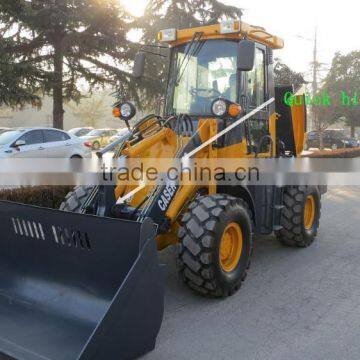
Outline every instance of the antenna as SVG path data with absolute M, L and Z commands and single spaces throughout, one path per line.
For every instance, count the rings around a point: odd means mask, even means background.
M 315 29 L 314 40 L 313 61 L 312 66 L 313 74 L 312 89 L 312 93 L 313 97 L 317 95 L 318 89 L 318 77 L 319 67 L 320 65 L 318 61 L 318 53 L 317 32 L 317 26 Z M 312 109 L 312 127 L 317 124 L 317 115 L 315 106 L 313 104 Z

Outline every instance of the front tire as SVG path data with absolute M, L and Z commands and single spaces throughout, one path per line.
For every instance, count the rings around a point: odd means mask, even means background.
M 78 213 L 80 212 L 82 207 L 85 203 L 92 191 L 94 187 L 95 186 L 78 186 L 74 188 L 74 190 L 67 195 L 64 201 L 60 206 L 60 210 L 68 212 L 73 212 Z
M 188 211 L 182 219 L 183 225 L 178 232 L 180 241 L 178 255 L 178 261 L 179 273 L 187 285 L 193 290 L 200 294 L 215 297 L 225 297 L 233 295 L 241 286 L 242 282 L 246 277 L 247 271 L 250 265 L 250 259 L 253 247 L 253 240 L 251 214 L 248 205 L 242 200 L 226 195 L 203 196 L 195 200 L 190 206 Z
M 291 247 L 297 247 L 304 248 L 310 246 L 314 241 L 318 233 L 321 215 L 321 195 L 319 189 L 315 186 L 294 186 L 290 187 L 287 187 L 284 192 L 284 208 L 282 214 L 281 224 L 283 228 L 276 233 L 279 240 L 283 245 Z

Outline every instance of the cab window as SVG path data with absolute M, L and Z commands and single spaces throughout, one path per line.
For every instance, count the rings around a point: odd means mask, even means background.
M 246 73 L 245 77 L 246 85 L 246 96 L 249 108 L 253 109 L 263 104 L 266 100 L 266 79 L 265 56 L 265 51 L 258 47 L 256 47 L 254 67 L 252 71 Z M 262 139 L 269 134 L 269 128 L 268 115 L 267 111 L 260 111 L 249 120 L 248 124 L 250 135 L 250 141 L 252 146 L 257 147 L 260 145 Z M 260 153 L 268 153 L 270 146 L 270 142 L 265 142 L 262 147 L 256 150 Z
M 257 47 L 256 49 L 255 60 L 255 64 L 254 69 L 246 74 L 246 83 L 247 81 L 246 92 L 247 97 L 250 106 L 254 108 L 259 106 L 265 102 L 265 52 Z

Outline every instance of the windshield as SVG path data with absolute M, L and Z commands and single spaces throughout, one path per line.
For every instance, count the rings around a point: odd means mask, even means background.
M 24 131 L 19 130 L 15 130 L 13 131 L 9 131 L 5 132 L 0 135 L 0 146 L 6 145 L 11 143 L 15 141 Z
M 102 130 L 93 130 L 87 134 L 89 135 L 87 136 L 98 136 L 102 135 L 104 131 Z
M 68 131 L 68 133 L 73 135 L 76 134 L 82 130 L 81 128 L 75 128 L 77 129 L 72 129 Z
M 75 128 L 70 130 L 67 132 L 72 134 L 75 133 L 81 129 L 79 128 Z
M 173 54 L 171 68 L 171 75 L 169 83 L 169 94 L 171 94 L 173 100 L 167 104 L 167 114 L 211 115 L 211 104 L 216 98 L 223 97 L 233 102 L 237 102 L 237 56 L 238 42 L 230 40 L 209 40 L 200 42 L 195 52 L 191 50 L 189 55 L 189 49 L 191 44 L 184 45 L 175 49 Z
M 92 129 L 81 128 L 77 128 L 79 129 L 73 129 L 69 131 L 69 134 L 74 135 L 79 137 L 87 135 L 91 130 Z

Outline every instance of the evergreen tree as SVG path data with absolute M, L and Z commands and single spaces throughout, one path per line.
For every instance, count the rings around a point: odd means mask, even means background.
M 346 124 L 351 127 L 351 136 L 355 137 L 356 128 L 360 126 L 360 51 L 354 51 L 344 55 L 336 53 L 332 62 L 331 68 L 324 81 L 324 83 L 319 93 L 319 97 L 326 92 L 331 99 L 331 106 L 317 106 L 316 110 L 318 115 L 318 122 L 317 127 L 322 130 L 329 124 L 334 123 L 340 119 L 345 119 Z
M 295 91 L 296 92 L 302 85 L 307 84 L 303 74 L 293 71 L 290 67 L 283 63 L 282 63 L 280 59 L 276 59 L 276 62 L 274 67 L 275 83 L 278 86 L 293 86 Z
M 146 15 L 142 18 L 145 25 L 145 31 L 144 38 L 149 40 L 149 36 L 156 35 L 158 30 L 169 28 L 186 28 L 199 26 L 209 24 L 217 23 L 224 18 L 241 18 L 242 12 L 240 8 L 226 5 L 216 0 L 150 0 L 145 12 Z
M 3 51 L 4 45 L 0 39 L 0 107 L 15 107 L 20 108 L 26 104 L 30 104 L 39 107 L 41 104 L 41 98 L 38 96 L 39 92 L 38 82 L 41 76 L 41 72 L 36 72 L 29 63 L 24 62 L 20 63 L 16 63 L 14 57 Z
M 54 127 L 63 128 L 64 100 L 80 100 L 79 83 L 87 82 L 90 90 L 96 86 L 105 84 L 118 85 L 131 92 L 135 89 L 130 84 L 131 77 L 127 71 L 136 52 L 136 46 L 126 39 L 131 20 L 130 16 L 122 9 L 119 0 L 12 0 L 0 2 L 0 11 L 1 37 L 0 74 L 8 74 L 9 78 L 0 80 L 0 102 L 12 105 L 38 102 L 39 91 L 45 94 L 51 94 L 54 100 L 53 113 Z

